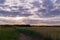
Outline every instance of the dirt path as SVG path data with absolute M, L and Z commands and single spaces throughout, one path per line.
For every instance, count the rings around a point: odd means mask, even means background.
M 42 38 L 33 38 L 29 36 L 24 35 L 26 34 L 21 33 L 19 36 L 18 40 L 45 40 Z

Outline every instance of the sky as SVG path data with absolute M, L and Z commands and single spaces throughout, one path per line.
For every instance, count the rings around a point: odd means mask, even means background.
M 60 24 L 60 0 L 29 0 L 31 1 L 27 0 L 0 0 L 0 22 L 2 22 L 2 24 L 5 23 L 9 24 L 7 23 L 12 23 L 15 24 L 13 23 L 20 24 L 20 22 L 27 24 Z

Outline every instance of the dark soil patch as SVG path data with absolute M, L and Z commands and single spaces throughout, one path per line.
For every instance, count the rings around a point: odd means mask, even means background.
M 20 34 L 18 40 L 51 40 L 53 39 L 49 36 L 48 38 L 48 36 L 44 37 L 43 34 L 41 34 L 32 30 L 22 29 L 17 29 L 17 30 Z
M 22 29 L 17 30 L 21 33 L 20 34 L 18 40 L 44 40 L 44 37 L 40 34 L 36 32 L 30 30 Z
M 24 35 L 26 34 L 21 33 L 18 39 L 19 40 L 45 40 L 42 38 L 34 38 L 30 36 Z

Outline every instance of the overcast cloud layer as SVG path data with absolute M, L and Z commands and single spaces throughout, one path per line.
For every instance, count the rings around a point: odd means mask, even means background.
M 0 22 L 5 23 L 3 22 L 10 23 L 17 23 L 18 22 L 19 24 L 20 21 L 25 23 L 26 24 L 42 24 L 40 23 L 45 24 L 60 24 L 60 0 L 0 0 Z

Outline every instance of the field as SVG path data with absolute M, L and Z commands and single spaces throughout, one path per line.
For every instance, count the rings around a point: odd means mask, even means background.
M 20 33 L 22 33 L 26 35 L 31 37 L 36 38 L 38 37 L 39 39 L 39 37 L 42 38 L 44 39 L 42 40 L 60 40 L 60 27 L 24 27 L 12 26 L 11 27 L 9 26 L 5 27 L 7 26 L 0 26 L 0 40 L 19 40 L 20 35 L 19 37 Z

